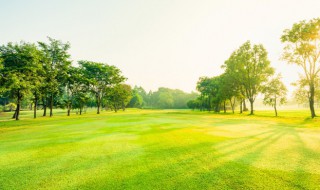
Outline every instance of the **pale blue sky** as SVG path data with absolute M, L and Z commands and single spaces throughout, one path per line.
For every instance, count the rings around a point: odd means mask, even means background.
M 280 39 L 283 30 L 292 26 L 292 24 L 301 20 L 314 18 L 320 16 L 320 0 L 198 0 L 116 0 L 112 1 L 92 0 L 83 1 L 77 0 L 19 0 L 0 0 L 0 44 L 4 44 L 10 41 L 15 42 L 22 40 L 30 42 L 45 41 L 47 36 L 70 42 L 72 47 L 70 51 L 73 60 L 89 60 L 103 62 L 119 67 L 127 78 L 130 85 L 141 85 L 147 90 L 155 90 L 161 86 L 181 89 L 187 91 L 195 90 L 196 82 L 200 76 L 213 76 L 222 73 L 220 67 L 233 51 L 246 41 L 250 40 L 254 43 L 262 43 L 268 51 L 273 66 L 283 75 L 285 84 L 290 88 L 290 83 L 297 79 L 297 68 L 279 61 L 282 50 Z

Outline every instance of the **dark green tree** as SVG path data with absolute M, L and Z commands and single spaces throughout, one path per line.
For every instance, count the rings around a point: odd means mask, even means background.
M 44 117 L 46 114 L 47 102 L 49 102 L 50 113 L 50 117 L 54 116 L 53 115 L 53 109 L 55 97 L 59 95 L 65 84 L 67 80 L 67 72 L 69 67 L 71 66 L 70 55 L 67 51 L 71 48 L 69 43 L 64 43 L 58 40 L 48 37 L 49 43 L 38 42 L 40 49 L 44 52 L 45 58 L 43 62 L 44 68 L 46 72 L 46 76 L 45 80 L 47 85 L 43 89 L 44 103 L 43 101 L 44 107 Z
M 102 103 L 103 99 L 105 96 L 108 90 L 109 89 L 123 82 L 126 78 L 122 76 L 121 72 L 117 67 L 108 65 L 106 64 L 88 61 L 79 61 L 80 68 L 83 69 L 84 73 L 84 77 L 88 80 L 87 84 L 88 88 L 95 97 L 96 101 L 97 109 L 97 114 L 100 114 L 100 110 Z
M 1 85 L 10 93 L 11 97 L 15 99 L 17 105 L 15 113 L 13 117 L 17 120 L 19 120 L 20 111 L 21 107 L 21 103 L 24 97 L 30 95 L 37 85 L 39 78 L 38 74 L 42 67 L 40 63 L 41 59 L 41 55 L 40 52 L 34 44 L 22 42 L 18 44 L 9 43 L 0 47 L 0 59 L 2 60 L 3 66 L 1 69 Z

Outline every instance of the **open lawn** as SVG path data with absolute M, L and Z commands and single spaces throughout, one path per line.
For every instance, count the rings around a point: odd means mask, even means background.
M 0 113 L 0 190 L 13 189 L 320 189 L 320 118 L 308 119 L 309 111 L 285 111 L 279 112 L 283 117 L 273 117 L 273 111 L 257 112 L 257 116 L 252 116 L 236 114 L 215 114 L 204 112 L 200 112 L 169 110 L 130 110 L 116 113 L 106 112 L 96 116 L 93 111 L 83 115 L 64 116 L 66 112 L 55 114 L 54 118 L 42 117 L 32 119 L 32 112 L 22 112 L 21 121 L 8 120 L 8 113 Z

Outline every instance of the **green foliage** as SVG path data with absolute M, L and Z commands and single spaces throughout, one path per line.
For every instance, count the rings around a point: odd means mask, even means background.
M 132 97 L 129 103 L 128 107 L 135 108 L 142 108 L 143 103 L 143 99 L 141 95 L 139 93 L 135 92 L 133 92 Z
M 0 47 L 0 58 L 2 61 L 3 65 L 0 73 L 2 73 L 1 80 L 2 89 L 9 92 L 10 97 L 16 99 L 17 109 L 14 117 L 17 121 L 19 118 L 20 108 L 22 99 L 30 94 L 36 88 L 39 83 L 39 78 L 38 76 L 42 68 L 41 63 L 41 53 L 34 44 L 22 42 L 18 44 L 9 43 Z
M 213 78 L 205 77 L 200 77 L 199 81 L 197 83 L 197 90 L 201 93 L 200 97 L 201 103 L 201 109 L 206 109 L 210 112 L 213 108 L 215 112 L 219 112 L 220 110 L 220 105 L 224 98 L 221 93 L 221 80 L 222 80 L 221 76 L 216 76 L 218 77 L 211 77 Z
M 308 81 L 302 77 L 300 77 L 300 79 L 296 82 L 292 84 L 292 85 L 296 87 L 296 89 L 294 92 L 294 99 L 300 104 L 309 104 L 310 91 L 309 88 Z M 314 84 L 315 89 L 315 93 L 314 100 L 319 103 L 320 97 L 320 78 L 316 78 Z
M 48 37 L 49 43 L 37 42 L 40 48 L 43 53 L 42 62 L 45 73 L 45 77 L 44 78 L 45 82 L 42 87 L 40 87 L 41 92 L 44 97 L 47 101 L 45 104 L 49 103 L 50 111 L 50 116 L 54 116 L 52 110 L 55 102 L 58 98 L 57 96 L 61 95 L 66 84 L 68 75 L 68 70 L 71 65 L 70 56 L 68 52 L 70 48 L 70 43 L 64 43 L 58 40 Z
M 280 105 L 285 103 L 286 101 L 286 96 L 287 90 L 285 86 L 281 81 L 281 75 L 276 76 L 278 77 L 273 78 L 266 84 L 264 89 L 263 90 L 264 96 L 263 103 L 270 106 L 274 107 L 276 116 L 278 115 L 277 110 L 277 105 Z
M 316 18 L 308 21 L 301 21 L 297 23 L 293 24 L 292 28 L 284 30 L 281 40 L 285 45 L 283 55 L 283 59 L 291 64 L 295 64 L 299 66 L 303 69 L 304 76 L 302 78 L 308 86 L 308 91 L 307 96 L 309 103 L 311 115 L 313 119 L 316 115 L 314 108 L 315 96 L 315 91 L 317 90 L 315 87 L 316 80 L 319 76 L 320 70 L 320 40 L 319 42 L 320 34 L 320 18 Z
M 5 105 L 4 110 L 7 110 L 12 111 L 16 109 L 17 105 L 16 104 L 11 102 L 12 103 L 9 103 Z
M 199 95 L 196 93 L 186 93 L 180 90 L 176 89 L 172 89 L 161 87 L 156 91 L 154 92 L 151 91 L 147 94 L 145 90 L 141 87 L 139 87 L 135 86 L 132 91 L 132 97 L 128 106 L 129 107 L 141 108 L 174 109 L 183 109 L 187 108 L 187 102 L 190 100 L 194 99 Z
M 118 84 L 107 90 L 107 100 L 110 106 L 112 106 L 115 112 L 117 112 L 117 110 L 121 108 L 121 109 L 125 110 L 126 105 L 128 104 L 131 98 L 131 86 L 126 84 Z
M 84 76 L 87 80 L 87 84 L 88 88 L 96 99 L 97 111 L 98 115 L 100 113 L 100 109 L 103 99 L 108 91 L 114 86 L 119 84 L 125 80 L 126 78 L 121 75 L 121 71 L 116 67 L 101 63 L 94 62 L 88 61 L 79 61 L 80 68 L 84 71 Z
M 270 66 L 270 62 L 267 56 L 267 52 L 264 47 L 260 44 L 251 46 L 251 44 L 248 40 L 247 42 L 243 44 L 240 48 L 233 52 L 229 59 L 226 61 L 224 66 L 226 74 L 232 78 L 232 80 L 237 80 L 235 84 L 238 88 L 239 94 L 245 95 L 246 98 L 250 101 L 251 107 L 251 114 L 254 114 L 253 105 L 257 95 L 263 90 L 264 83 L 267 82 L 269 77 L 274 73 L 274 69 Z

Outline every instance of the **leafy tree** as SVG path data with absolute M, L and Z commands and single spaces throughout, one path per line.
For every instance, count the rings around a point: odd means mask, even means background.
M 281 76 L 279 74 L 278 76 L 270 80 L 266 85 L 263 91 L 264 95 L 263 103 L 266 105 L 269 105 L 273 107 L 275 112 L 275 116 L 278 116 L 277 107 L 277 105 L 280 105 L 285 103 L 286 101 L 286 97 L 287 89 L 281 80 Z
M 240 90 L 242 86 L 246 97 L 249 101 L 251 106 L 250 114 L 254 114 L 253 104 L 257 95 L 262 91 L 263 87 L 263 83 L 267 82 L 268 78 L 274 73 L 274 69 L 270 66 L 270 62 L 267 57 L 267 52 L 264 47 L 260 44 L 251 46 L 251 43 L 247 40 L 240 48 L 234 52 L 232 54 L 228 60 L 225 63 L 226 72 L 231 74 L 231 76 L 236 77 L 240 84 Z
M 200 103 L 199 99 L 191 99 L 193 100 L 189 100 L 187 103 L 188 108 L 192 109 L 193 110 L 201 108 L 200 107 L 201 101 Z
M 231 77 L 231 73 L 225 73 L 221 75 L 221 80 L 220 95 L 224 101 L 224 110 L 226 113 L 225 104 L 225 100 L 229 100 L 233 114 L 234 112 L 236 97 L 239 97 L 239 89 L 238 80 L 236 80 L 232 75 Z
M 126 84 L 118 84 L 120 85 L 116 85 L 108 90 L 107 97 L 108 102 L 112 105 L 115 112 L 120 108 L 122 108 L 124 112 L 126 106 L 129 102 L 131 98 L 131 86 Z
M 129 103 L 129 107 L 134 108 L 142 108 L 143 103 L 143 99 L 141 95 L 138 93 L 133 91 L 132 96 L 132 97 Z
M 71 63 L 70 59 L 69 61 L 70 55 L 67 51 L 71 48 L 69 43 L 64 43 L 58 40 L 48 37 L 49 43 L 39 42 L 38 43 L 46 58 L 43 60 L 44 68 L 46 72 L 46 79 L 45 77 L 46 85 L 43 89 L 45 93 L 48 93 L 49 97 L 50 117 L 53 117 L 53 113 L 54 97 L 58 95 L 60 91 L 65 85 L 67 77 L 67 71 Z M 44 108 L 44 117 L 46 114 L 46 105 Z M 47 105 L 47 100 L 45 100 L 44 104 Z M 43 95 L 47 98 L 47 94 Z
M 314 105 L 315 99 L 315 79 L 319 76 L 320 70 L 320 43 L 319 39 L 320 35 L 320 18 L 316 18 L 309 21 L 301 21 L 297 23 L 293 24 L 292 28 L 284 30 L 283 34 L 281 37 L 281 41 L 285 44 L 283 56 L 284 60 L 291 64 L 295 64 L 303 68 L 304 75 L 304 79 L 308 85 L 308 97 L 310 110 L 312 118 L 316 117 Z
M 13 117 L 18 121 L 20 112 L 22 99 L 26 96 L 31 93 L 35 86 L 38 80 L 38 72 L 41 68 L 40 59 L 40 52 L 34 44 L 22 42 L 19 44 L 9 43 L 0 47 L 0 58 L 3 62 L 3 66 L 1 70 L 1 83 L 6 90 L 9 91 L 12 98 L 16 99 L 16 103 L 17 105 L 15 113 Z
M 95 96 L 97 108 L 97 114 L 100 114 L 100 110 L 102 103 L 102 101 L 105 96 L 108 89 L 114 86 L 119 84 L 125 80 L 125 77 L 122 76 L 120 70 L 114 66 L 110 66 L 106 64 L 93 62 L 89 61 L 79 61 L 80 69 L 81 67 L 84 71 L 84 75 L 88 80 L 87 85 L 92 94 Z
M 168 109 L 169 107 L 169 109 L 173 108 L 174 101 L 173 98 L 172 94 L 170 93 L 168 89 L 164 88 L 159 88 L 158 93 L 157 104 L 159 108 L 164 109 Z
M 143 87 L 139 86 L 134 86 L 133 91 L 133 93 L 138 93 L 142 98 L 143 102 L 141 107 L 143 107 L 148 105 L 150 100 L 149 100 L 150 98 Z
M 72 67 L 72 66 L 68 68 L 67 72 L 67 76 L 65 89 L 65 93 L 64 104 L 67 108 L 67 115 L 70 116 L 70 112 L 73 107 L 74 106 L 75 106 L 80 109 L 80 113 L 81 113 L 84 106 L 84 104 L 88 98 L 87 96 L 87 92 L 88 90 L 87 85 L 86 85 L 88 81 L 84 75 L 84 71 L 81 69 L 77 67 Z
M 220 105 L 223 100 L 223 97 L 222 97 L 220 92 L 221 88 L 221 76 L 217 76 L 215 77 L 210 78 L 208 77 L 200 77 L 200 78 L 197 84 L 197 90 L 201 93 L 200 97 L 201 103 L 201 109 L 205 108 L 209 111 L 213 110 L 211 109 L 213 108 L 215 112 L 220 112 Z

